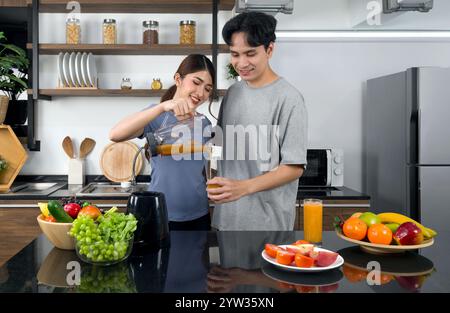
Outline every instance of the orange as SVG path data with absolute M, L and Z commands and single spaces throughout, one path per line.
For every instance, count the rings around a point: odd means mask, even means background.
M 374 224 L 369 227 L 367 234 L 368 238 L 371 243 L 378 244 L 390 245 L 392 241 L 393 235 L 391 229 L 386 226 L 387 225 L 381 224 Z
M 395 278 L 391 275 L 385 274 L 381 274 L 380 280 L 380 284 L 383 285 L 388 283 L 392 281 Z
M 365 279 L 366 279 L 368 273 L 365 271 L 354 268 L 351 267 L 346 264 L 344 264 L 342 268 L 344 276 L 345 276 L 348 281 L 354 283 L 359 282 Z
M 367 225 L 363 221 L 358 218 L 354 217 L 351 217 L 345 221 L 343 227 L 343 231 L 344 235 L 352 239 L 358 240 L 362 240 L 366 237 L 367 229 Z
M 96 219 L 101 215 L 101 212 L 96 206 L 92 205 L 88 205 L 88 206 L 83 207 L 78 214 L 79 215 L 86 215 L 90 217 L 95 220 Z

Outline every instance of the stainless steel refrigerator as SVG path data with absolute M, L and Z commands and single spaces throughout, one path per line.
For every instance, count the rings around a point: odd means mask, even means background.
M 371 197 L 371 206 L 375 212 L 390 211 L 405 214 L 436 230 L 450 230 L 450 68 L 421 67 L 408 69 L 403 72 L 368 80 L 363 114 L 366 175 L 366 191 Z

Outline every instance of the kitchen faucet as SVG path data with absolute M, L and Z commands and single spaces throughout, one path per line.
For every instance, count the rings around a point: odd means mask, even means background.
M 143 147 L 140 147 L 134 157 L 132 165 L 132 173 L 131 186 L 136 186 L 136 179 L 135 166 L 137 159 L 140 154 L 142 150 L 146 148 L 146 146 L 141 146 Z

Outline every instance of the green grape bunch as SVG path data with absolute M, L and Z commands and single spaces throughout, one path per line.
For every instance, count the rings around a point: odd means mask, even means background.
M 122 262 L 111 267 L 100 267 L 93 265 L 87 267 L 83 267 L 79 286 L 77 286 L 76 291 L 82 293 L 133 293 L 137 292 L 135 283 L 130 271 L 129 266 L 126 262 Z
M 125 257 L 137 226 L 137 221 L 133 214 L 127 214 L 116 212 L 117 208 L 113 207 L 104 214 L 98 217 L 95 221 L 90 217 L 86 215 L 80 215 L 73 221 L 73 225 L 69 234 L 76 239 L 77 248 L 78 253 L 84 256 L 88 259 L 95 262 L 105 262 L 118 261 L 124 259 Z

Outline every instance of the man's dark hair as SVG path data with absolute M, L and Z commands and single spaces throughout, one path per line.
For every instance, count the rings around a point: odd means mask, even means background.
M 223 27 L 222 34 L 224 40 L 230 47 L 232 43 L 231 39 L 233 34 L 239 32 L 245 33 L 248 45 L 252 47 L 256 47 L 262 45 L 267 49 L 270 43 L 275 41 L 276 37 L 275 32 L 277 21 L 273 16 L 260 12 L 244 12 L 230 19 Z

